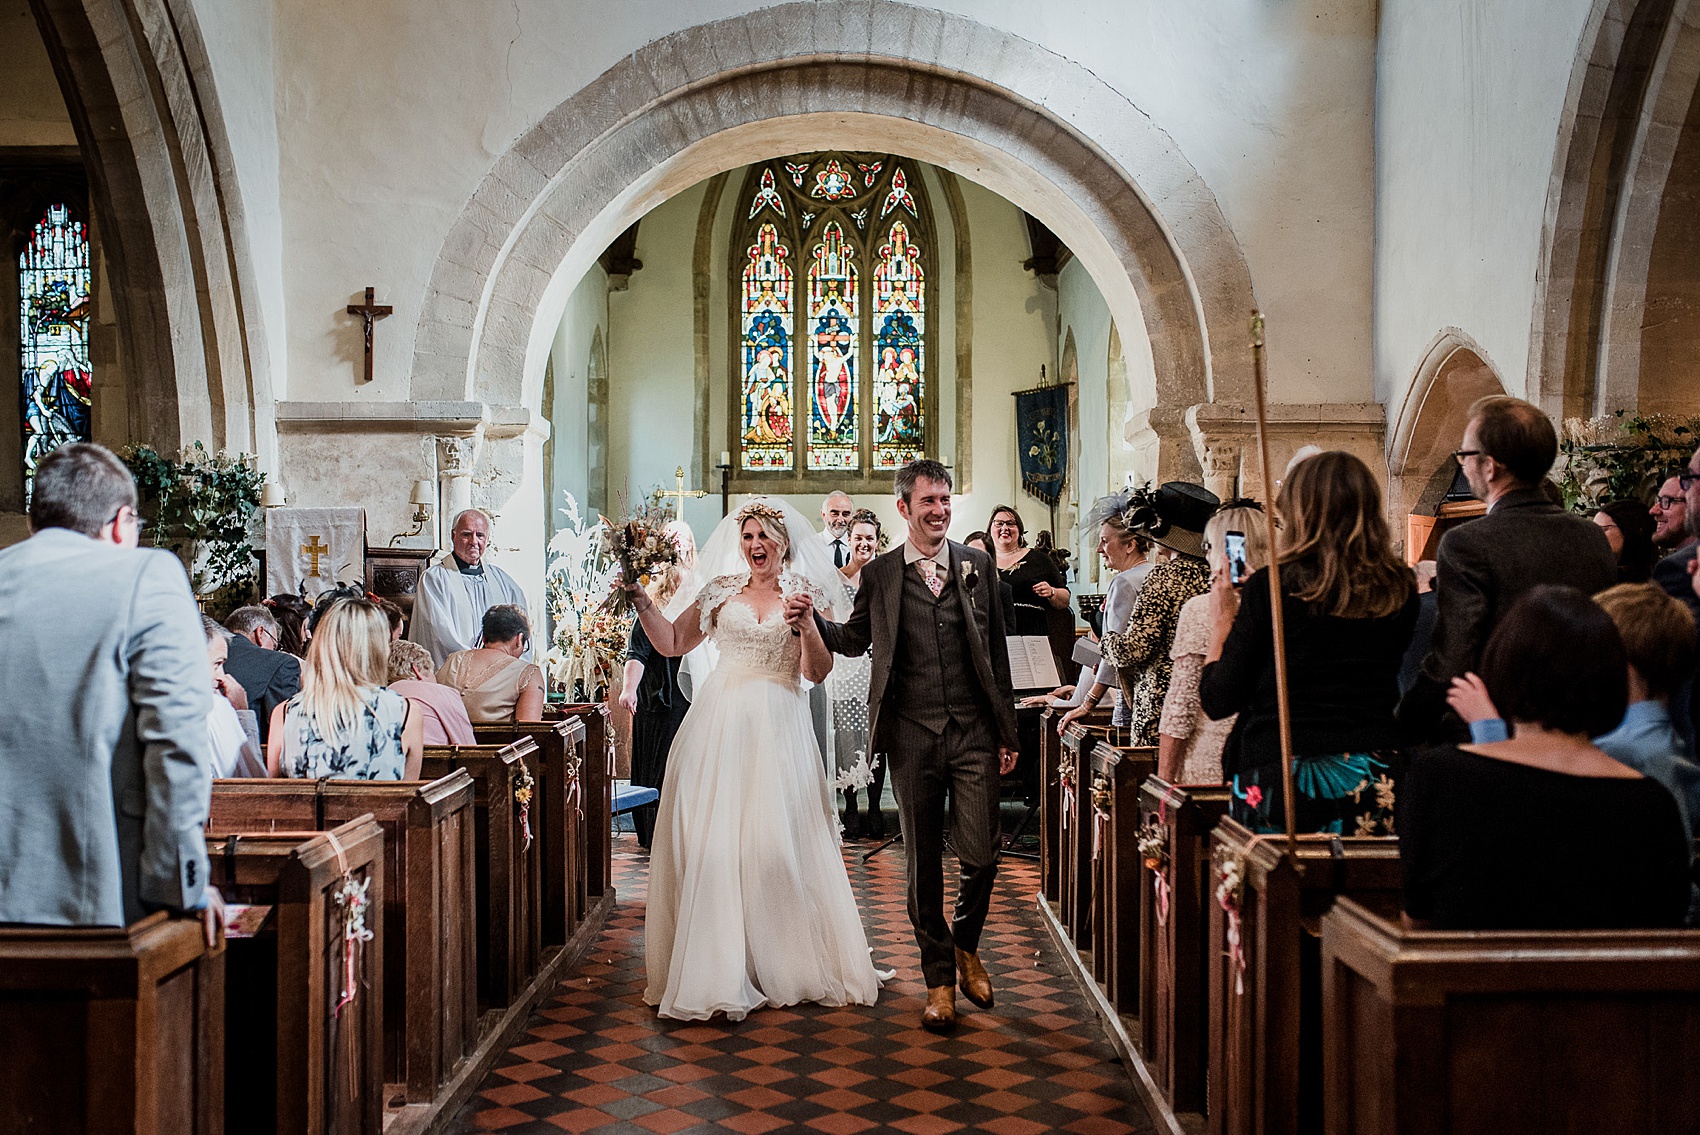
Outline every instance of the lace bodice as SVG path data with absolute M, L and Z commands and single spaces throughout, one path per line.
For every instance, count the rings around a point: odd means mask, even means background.
M 777 609 L 765 622 L 758 620 L 755 609 L 738 596 L 750 580 L 747 572 L 717 577 L 703 588 L 698 600 L 704 630 L 714 641 L 719 651 L 721 667 L 728 666 L 792 682 L 800 681 L 801 643 Z M 821 601 L 820 591 L 806 580 L 786 572 L 780 579 L 781 590 L 786 596 L 806 590 Z

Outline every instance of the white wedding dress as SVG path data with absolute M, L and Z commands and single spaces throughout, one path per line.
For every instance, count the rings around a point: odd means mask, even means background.
M 672 1019 L 706 1019 L 718 1011 L 737 1021 L 756 1008 L 810 1002 L 834 1006 L 875 1003 L 880 986 L 841 854 L 838 826 L 800 677 L 800 641 L 777 613 L 763 623 L 739 594 L 750 578 L 747 572 L 711 580 L 698 597 L 705 630 L 718 648 L 720 661 L 692 702 L 670 751 L 651 852 L 646 923 L 647 1002 Z M 818 588 L 788 573 L 780 582 L 785 593 Z

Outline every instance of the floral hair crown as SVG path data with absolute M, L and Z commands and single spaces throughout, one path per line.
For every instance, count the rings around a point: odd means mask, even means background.
M 749 518 L 756 517 L 766 524 L 773 524 L 777 529 L 776 534 L 788 542 L 789 536 L 783 515 L 777 508 L 760 501 L 754 501 L 741 506 L 736 515 L 740 523 Z

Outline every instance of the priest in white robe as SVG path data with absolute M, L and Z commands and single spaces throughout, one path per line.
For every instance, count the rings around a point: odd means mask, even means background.
M 451 529 L 452 554 L 423 572 L 408 637 L 430 651 L 434 664 L 440 667 L 450 654 L 482 645 L 483 614 L 493 605 L 512 604 L 529 611 L 524 593 L 513 577 L 483 559 L 489 542 L 489 517 L 480 510 L 470 509 L 457 514 Z M 529 640 L 524 657 L 533 657 Z

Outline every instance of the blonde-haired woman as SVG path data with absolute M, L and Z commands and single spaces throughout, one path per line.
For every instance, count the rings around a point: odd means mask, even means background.
M 268 775 L 313 779 L 417 780 L 423 753 L 423 719 L 404 696 L 387 688 L 390 629 L 386 615 L 367 599 L 339 599 L 322 615 L 307 646 L 300 693 L 274 709 L 269 728 Z
M 1170 654 L 1174 666 L 1160 716 L 1158 744 L 1158 774 L 1175 784 L 1218 784 L 1223 780 L 1222 752 L 1237 718 L 1211 719 L 1204 714 L 1199 703 L 1199 684 L 1211 640 L 1211 598 L 1208 593 L 1190 598 L 1181 609 Z M 1230 532 L 1244 537 L 1246 574 L 1262 570 L 1269 562 L 1262 507 L 1253 500 L 1226 504 L 1205 524 L 1204 546 L 1213 584 L 1230 573 L 1225 544 Z
M 1393 551 L 1384 517 L 1380 488 L 1367 464 L 1346 452 L 1328 451 L 1306 458 L 1291 469 L 1277 497 L 1283 611 L 1292 727 L 1297 831 L 1353 835 L 1393 834 L 1394 784 L 1402 739 L 1394 719 L 1400 665 L 1414 628 L 1419 605 L 1413 573 Z M 1222 761 L 1233 782 L 1231 816 L 1257 831 L 1280 831 L 1285 826 L 1273 659 L 1272 614 L 1267 570 L 1255 573 L 1237 590 L 1223 577 L 1212 584 L 1212 636 L 1199 691 L 1203 712 L 1216 719 L 1240 714 Z

